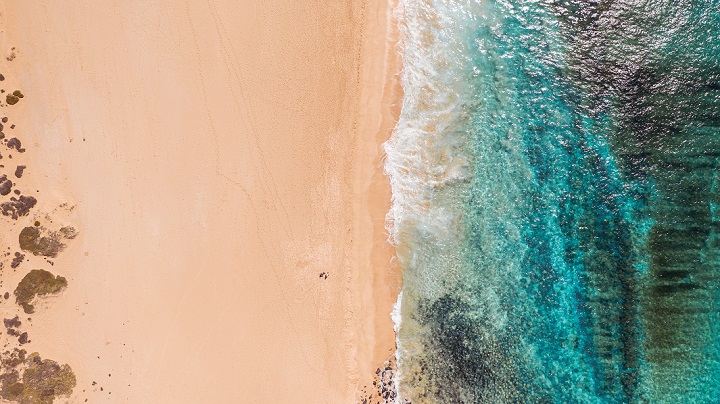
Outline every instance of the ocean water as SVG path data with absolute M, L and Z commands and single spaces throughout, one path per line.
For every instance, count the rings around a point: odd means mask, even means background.
M 387 222 L 404 271 L 404 285 L 395 310 L 399 402 L 426 403 L 720 403 L 720 50 L 720 1 L 686 0 L 401 0 L 396 12 L 402 33 L 404 99 L 400 119 L 386 147 L 386 171 L 393 187 L 393 205 Z

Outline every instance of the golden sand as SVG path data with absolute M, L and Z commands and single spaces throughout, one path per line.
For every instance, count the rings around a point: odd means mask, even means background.
M 14 55 L 2 61 L 4 75 L 26 95 L 11 111 L 28 149 L 25 187 L 38 189 L 38 205 L 10 231 L 29 224 L 38 217 L 74 226 L 80 233 L 55 260 L 52 272 L 67 278 L 69 286 L 61 295 L 43 303 L 33 316 L 30 350 L 70 365 L 78 378 L 70 402 L 191 403 L 352 403 L 372 379 L 375 368 L 391 355 L 395 344 L 390 315 L 400 282 L 391 262 L 392 250 L 385 240 L 384 217 L 389 205 L 389 186 L 380 171 L 380 147 L 394 124 L 400 91 L 394 77 L 398 67 L 388 4 L 383 1 L 186 1 L 101 2 L 40 0 L 31 2 L 2 2 L 3 50 Z M 20 272 L 48 264 L 38 259 L 24 263 L 5 282 L 21 278 Z

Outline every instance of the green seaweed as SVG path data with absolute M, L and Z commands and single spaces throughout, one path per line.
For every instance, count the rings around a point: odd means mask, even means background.
M 18 90 L 16 90 L 11 94 L 14 95 L 16 97 L 20 98 L 24 98 L 24 96 L 22 92 Z
M 19 100 L 20 98 L 14 95 L 10 94 L 9 93 L 6 97 L 6 100 L 7 104 L 11 105 L 15 105 Z
M 17 370 L 12 369 L 0 376 L 0 381 L 3 385 L 0 389 L 0 397 L 6 400 L 14 401 L 26 404 L 51 404 L 59 396 L 70 395 L 77 382 L 76 377 L 68 364 L 61 365 L 52 360 L 40 358 L 39 354 L 35 352 L 28 357 L 24 362 L 26 366 L 21 379 Z
M 57 255 L 66 245 L 59 241 L 62 234 L 52 233 L 47 236 L 41 236 L 41 232 L 39 228 L 35 227 L 26 227 L 20 232 L 19 239 L 19 244 L 21 249 L 31 252 L 35 255 L 38 255 L 50 257 L 56 257 Z M 67 236 L 67 233 L 62 233 Z
M 29 272 L 19 283 L 14 292 L 16 299 L 16 303 L 22 306 L 25 313 L 32 314 L 34 311 L 34 307 L 31 303 L 35 297 L 50 294 L 54 294 L 59 292 L 68 285 L 66 278 L 59 276 L 55 276 L 50 272 L 40 269 L 36 269 Z
M 23 394 L 24 388 L 23 383 L 16 382 L 4 384 L 2 389 L 0 391 L 0 395 L 4 398 L 8 400 L 15 401 L 19 401 L 20 396 Z M 18 379 L 17 371 L 13 373 L 11 379 L 13 378 Z
M 73 227 L 69 226 L 64 226 L 66 227 L 62 227 L 59 231 L 62 236 L 67 239 L 74 239 L 77 235 L 78 234 L 77 230 Z

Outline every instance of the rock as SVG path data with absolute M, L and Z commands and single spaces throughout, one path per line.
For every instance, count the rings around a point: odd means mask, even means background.
M 7 147 L 10 149 L 16 149 L 18 152 L 23 153 L 26 149 L 22 148 L 21 141 L 14 137 L 9 139 L 7 143 Z
M 34 207 L 37 203 L 37 199 L 31 196 L 21 196 L 18 198 L 12 197 L 10 202 L 5 202 L 0 205 L 0 209 L 4 216 L 11 216 L 15 221 L 18 217 L 27 215 L 30 209 Z
M 14 318 L 8 319 L 7 318 L 3 320 L 3 323 L 6 328 L 16 328 L 20 326 L 21 326 L 22 322 L 19 320 L 19 316 L 16 315 Z
M 12 186 L 12 181 L 8 180 L 6 175 L 2 175 L 1 177 L 0 175 L 0 195 L 4 196 L 9 194 L 11 192 Z

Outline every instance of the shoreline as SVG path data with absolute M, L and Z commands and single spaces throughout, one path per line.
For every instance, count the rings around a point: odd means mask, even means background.
M 361 91 L 360 102 L 361 119 L 358 132 L 375 135 L 364 140 L 365 152 L 358 153 L 356 183 L 361 185 L 353 197 L 355 218 L 364 216 L 358 210 L 368 209 L 370 222 L 365 224 L 366 228 L 371 227 L 372 241 L 371 251 L 365 264 L 370 268 L 371 279 L 365 280 L 366 288 L 372 289 L 372 293 L 365 292 L 365 297 L 376 303 L 372 309 L 374 337 L 371 343 L 359 345 L 369 351 L 372 361 L 360 368 L 360 376 L 355 398 L 360 399 L 361 392 L 373 390 L 372 382 L 376 377 L 375 370 L 385 365 L 395 355 L 395 334 L 391 314 L 402 284 L 402 273 L 395 260 L 395 250 L 388 240 L 385 217 L 391 207 L 391 191 L 389 181 L 383 171 L 384 152 L 381 147 L 389 138 L 399 116 L 402 97 L 402 89 L 399 79 L 401 62 L 397 49 L 399 34 L 393 12 L 398 0 L 377 1 L 383 6 L 376 9 L 375 17 L 371 14 L 367 18 L 370 34 L 365 41 L 364 52 L 369 55 L 382 48 L 382 56 L 370 57 L 363 65 L 362 81 L 373 85 L 363 87 L 366 91 Z M 365 170 L 373 170 L 371 175 Z
M 33 318 L 34 341 L 29 347 L 71 366 L 79 381 L 71 400 L 108 398 L 140 402 L 152 396 L 157 403 L 181 400 L 271 400 L 285 403 L 310 398 L 328 403 L 357 401 L 364 386 L 371 385 L 375 368 L 394 353 L 395 335 L 390 314 L 402 282 L 385 229 L 385 217 L 390 205 L 390 187 L 380 165 L 381 147 L 395 125 L 402 93 L 397 78 L 400 60 L 395 48 L 397 29 L 388 19 L 395 4 L 378 1 L 335 5 L 321 14 L 296 4 L 279 14 L 270 4 L 252 10 L 258 21 L 247 18 L 237 27 L 223 16 L 240 15 L 232 2 L 219 2 L 174 9 L 154 5 L 141 12 L 121 4 L 106 8 L 73 3 L 4 4 L 5 44 L 18 47 L 18 58 L 7 65 L 28 96 L 18 118 L 35 150 L 29 174 L 43 188 L 36 214 L 43 214 L 65 202 L 78 208 L 67 215 L 80 234 L 56 262 L 55 269 L 69 278 L 69 288 Z M 337 29 L 335 38 L 307 27 L 326 26 Z M 259 37 L 263 25 L 286 29 Z M 315 46 L 319 55 L 308 61 L 305 46 Z M 316 24 L 302 25 L 303 16 Z

